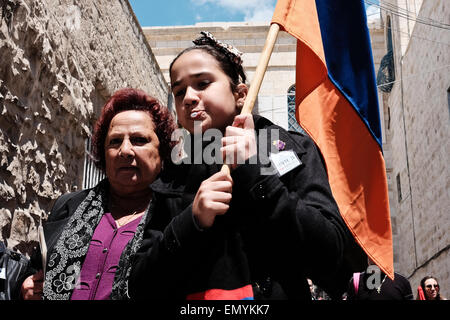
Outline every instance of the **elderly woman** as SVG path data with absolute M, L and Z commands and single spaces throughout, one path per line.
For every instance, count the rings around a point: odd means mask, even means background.
M 82 300 L 115 298 L 117 292 L 127 292 L 128 263 L 141 243 L 143 226 L 153 210 L 152 201 L 153 194 L 149 186 L 157 177 L 161 169 L 163 160 L 169 157 L 173 144 L 170 137 L 176 125 L 167 108 L 163 107 L 158 101 L 139 90 L 131 89 L 123 89 L 116 92 L 106 104 L 96 125 L 93 136 L 93 147 L 98 167 L 106 172 L 106 178 L 93 188 L 64 195 L 57 200 L 44 227 L 48 250 L 45 280 L 41 271 L 26 278 L 21 287 L 22 299 L 61 299 Z

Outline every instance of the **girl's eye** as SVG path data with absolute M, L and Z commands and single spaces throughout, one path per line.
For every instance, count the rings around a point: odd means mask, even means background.
M 198 85 L 200 89 L 203 89 L 207 87 L 211 82 L 208 80 L 202 80 L 204 81 L 200 81 Z

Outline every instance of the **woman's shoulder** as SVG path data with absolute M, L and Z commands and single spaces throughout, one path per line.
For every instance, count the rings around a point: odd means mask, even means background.
M 87 195 L 91 189 L 82 189 L 84 190 L 80 190 L 68 193 L 62 195 L 58 198 L 57 199 L 55 203 L 55 207 L 58 205 L 62 205 L 72 200 L 77 199 L 83 200 Z
M 48 221 L 59 220 L 63 214 L 63 218 L 70 214 L 82 201 L 87 195 L 91 189 L 85 189 L 81 190 L 64 194 L 58 197 L 55 202 L 50 213 Z

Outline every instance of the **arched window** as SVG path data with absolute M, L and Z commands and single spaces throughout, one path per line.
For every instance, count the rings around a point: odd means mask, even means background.
M 387 54 L 382 58 L 378 72 L 377 77 L 377 84 L 381 91 L 386 92 L 391 92 L 395 78 L 394 60 L 393 49 L 392 33 L 391 26 L 391 20 L 388 15 L 386 25 L 386 36 Z
M 289 88 L 287 93 L 288 111 L 288 130 L 304 133 L 304 130 L 301 128 L 296 119 L 295 112 L 296 105 L 295 104 L 295 84 Z
M 389 15 L 387 18 L 387 22 L 386 27 L 387 28 L 386 32 L 386 36 L 387 50 L 388 52 L 393 50 L 392 33 L 391 23 L 391 19 Z

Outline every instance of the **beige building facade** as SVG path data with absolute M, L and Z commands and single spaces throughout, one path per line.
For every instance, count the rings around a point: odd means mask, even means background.
M 394 78 L 390 92 L 383 92 L 384 126 L 386 158 L 390 188 L 390 205 L 394 236 L 394 251 L 397 270 L 408 277 L 413 287 L 414 293 L 421 279 L 427 275 L 436 276 L 440 282 L 443 295 L 449 298 L 450 292 L 450 218 L 450 171 L 448 163 L 450 150 L 450 2 L 443 0 L 390 0 L 380 2 L 381 12 L 385 33 L 386 53 L 391 42 L 393 53 Z

